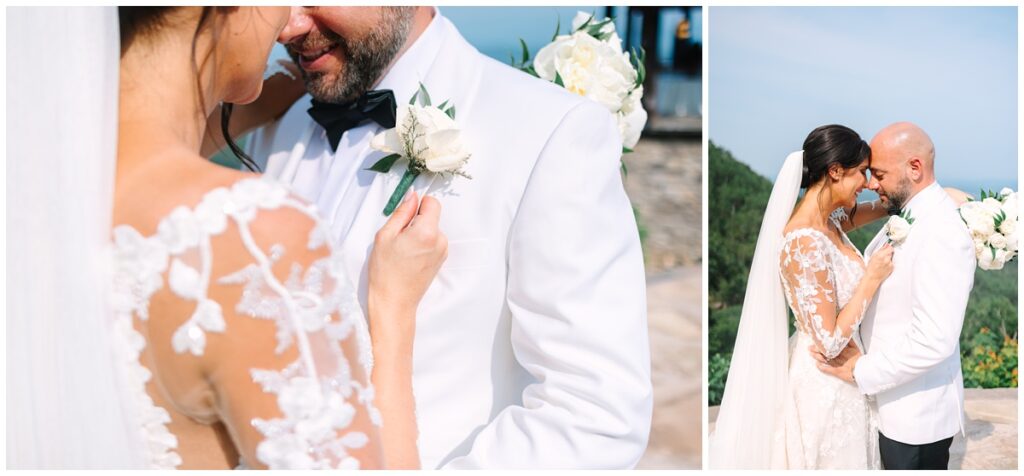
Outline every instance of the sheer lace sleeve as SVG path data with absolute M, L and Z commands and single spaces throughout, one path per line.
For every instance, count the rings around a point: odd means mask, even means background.
M 780 257 L 780 269 L 785 290 L 790 307 L 796 317 L 797 327 L 812 338 L 826 358 L 831 359 L 838 355 L 847 345 L 860 320 L 859 318 L 852 326 L 837 326 L 837 319 L 840 312 L 839 299 L 837 295 L 837 277 L 831 255 L 833 245 L 825 236 L 814 230 L 808 229 L 799 229 L 789 234 L 785 239 Z
M 250 178 L 227 189 L 212 190 L 194 210 L 180 207 L 161 223 L 158 233 L 161 242 L 168 244 L 167 289 L 152 300 L 168 299 L 167 309 L 189 309 L 147 327 L 147 338 L 154 346 L 155 376 L 179 410 L 198 420 L 224 422 L 245 466 L 275 469 L 312 469 L 373 467 L 380 463 L 376 429 L 381 419 L 373 405 L 373 390 L 369 377 L 373 363 L 366 323 L 340 257 L 330 246 L 312 208 L 288 195 L 284 187 Z M 176 373 L 188 374 L 191 367 L 203 376 L 201 385 L 190 385 L 174 378 Z

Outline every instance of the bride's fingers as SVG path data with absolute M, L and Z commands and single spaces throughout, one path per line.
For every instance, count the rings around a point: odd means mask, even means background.
M 415 221 L 414 226 L 424 226 L 433 228 L 437 228 L 440 219 L 441 207 L 440 203 L 436 198 L 429 196 L 425 196 L 420 203 L 419 210 Z
M 399 206 L 393 212 L 386 223 L 381 227 L 380 233 L 389 236 L 395 236 L 407 226 L 416 214 L 416 206 L 418 202 L 416 192 L 410 190 Z

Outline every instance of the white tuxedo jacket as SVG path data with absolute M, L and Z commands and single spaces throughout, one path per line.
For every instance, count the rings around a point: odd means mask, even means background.
M 398 104 L 406 104 L 422 80 L 435 104 L 449 98 L 473 155 L 465 170 L 473 177 L 432 182 L 428 191 L 442 202 L 441 229 L 449 239 L 449 256 L 419 307 L 414 354 L 414 386 L 420 434 L 419 443 L 423 468 L 629 468 L 635 465 L 646 447 L 653 408 L 643 262 L 637 227 L 619 172 L 621 142 L 614 118 L 602 107 L 482 55 L 463 39 L 453 25 L 439 14 L 380 84 L 394 90 Z M 370 135 L 382 129 L 370 124 L 347 132 L 336 154 L 328 152 L 322 129 L 309 119 L 307 95 L 277 123 L 253 135 L 251 150 L 270 176 L 295 183 L 295 191 L 316 203 L 335 232 L 365 301 L 367 258 L 376 232 L 386 220 L 381 211 L 406 168 L 403 160 L 388 174 L 359 173 L 355 176 L 334 173 L 343 161 L 355 161 L 363 170 L 385 155 L 367 148 Z M 422 195 L 431 178 L 425 173 L 413 185 Z M 331 194 L 336 189 L 362 186 L 363 194 Z
M 894 271 L 883 283 L 868 308 L 860 330 L 866 353 L 857 363 L 854 372 L 856 383 L 864 394 L 876 396 L 880 421 L 880 431 L 888 438 L 908 444 L 926 444 L 944 439 L 964 430 L 963 401 L 963 380 L 960 363 L 959 338 L 973 281 L 976 263 L 973 241 L 952 200 L 936 182 L 913 197 L 906 207 L 914 220 L 906 241 L 897 247 L 894 256 Z M 868 257 L 887 241 L 884 227 L 866 249 Z

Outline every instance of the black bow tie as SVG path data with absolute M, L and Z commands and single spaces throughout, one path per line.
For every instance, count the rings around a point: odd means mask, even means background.
M 358 99 L 344 103 L 336 104 L 322 102 L 312 99 L 312 106 L 308 111 L 310 116 L 325 129 L 332 150 L 336 151 L 340 139 L 344 132 L 356 127 L 366 121 L 371 120 L 387 129 L 395 127 L 397 105 L 392 91 L 388 90 L 368 91 Z

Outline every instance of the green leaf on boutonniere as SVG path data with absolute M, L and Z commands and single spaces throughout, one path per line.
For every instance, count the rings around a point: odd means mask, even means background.
M 411 98 L 408 104 L 410 106 L 415 104 L 419 95 L 419 91 L 417 90 Z
M 443 111 L 444 111 L 446 107 L 449 100 L 446 100 L 440 104 L 437 108 Z
M 633 152 L 633 149 L 623 146 L 622 149 L 622 153 L 624 154 Z
M 532 65 L 527 67 L 521 68 L 521 72 L 522 71 L 531 75 L 539 78 L 539 76 L 536 71 L 534 67 Z
M 420 96 L 420 102 L 422 106 L 426 107 L 431 106 L 431 100 L 429 94 L 422 83 L 419 83 L 419 90 L 418 92 Z
M 443 110 L 444 113 L 454 121 L 455 117 L 456 110 L 454 105 L 452 105 L 447 109 Z
M 524 65 L 529 61 L 530 55 L 527 44 L 525 42 L 521 37 L 519 40 L 521 45 L 522 63 Z
M 628 171 L 626 165 L 624 161 L 620 160 L 620 170 L 622 173 L 624 177 L 628 177 Z
M 378 161 L 372 166 L 368 170 L 383 173 L 388 173 L 394 164 L 402 156 L 399 154 L 391 154 L 384 157 Z
M 551 40 L 553 42 L 556 40 L 560 33 L 560 15 L 558 15 L 557 20 L 556 26 L 556 30 Z
M 556 75 L 554 80 L 554 84 L 564 88 L 564 83 L 559 73 L 556 70 Z

